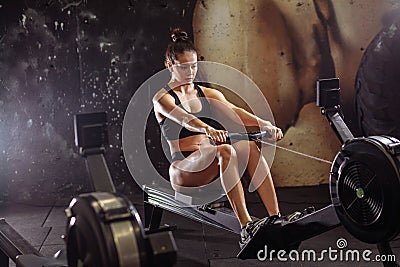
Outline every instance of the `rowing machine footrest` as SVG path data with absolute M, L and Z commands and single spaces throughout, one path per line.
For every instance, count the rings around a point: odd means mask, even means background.
M 273 222 L 263 225 L 256 229 L 254 233 L 252 238 L 243 246 L 241 250 L 237 256 L 240 259 L 255 259 L 261 251 L 276 251 L 283 250 L 289 252 L 290 250 L 294 250 L 298 248 L 300 244 L 300 242 L 294 244 L 288 240 L 285 240 L 282 227 L 285 223 L 280 219 Z

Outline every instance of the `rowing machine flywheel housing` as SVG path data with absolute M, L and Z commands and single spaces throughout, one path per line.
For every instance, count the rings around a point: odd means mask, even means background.
M 171 233 L 169 232 L 156 233 L 151 235 L 145 235 L 141 221 L 138 212 L 127 198 L 119 194 L 104 192 L 96 192 L 81 195 L 73 199 L 66 211 L 68 219 L 67 222 L 67 234 L 66 238 L 67 250 L 68 266 L 73 267 L 85 266 L 96 267 L 105 267 L 154 266 L 156 261 L 158 266 L 172 266 L 176 261 L 176 246 Z
M 374 244 L 385 241 L 389 241 L 396 237 L 400 231 L 400 178 L 399 174 L 400 164 L 400 141 L 395 138 L 386 136 L 371 136 L 367 138 L 357 138 L 349 140 L 343 145 L 341 150 L 336 156 L 331 168 L 330 183 L 330 191 L 331 199 L 339 219 L 348 232 L 358 239 L 364 242 Z

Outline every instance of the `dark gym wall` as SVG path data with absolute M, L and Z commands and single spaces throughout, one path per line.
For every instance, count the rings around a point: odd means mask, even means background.
M 142 82 L 163 68 L 163 55 L 169 40 L 170 29 L 179 25 L 191 33 L 193 12 L 195 1 L 169 1 L 105 0 L 101 1 L 79 0 L 40 1 L 17 0 L 13 1 L 0 1 L 0 186 L 0 201 L 11 200 L 23 202 L 45 203 L 91 190 L 84 162 L 74 149 L 73 115 L 80 112 L 107 111 L 110 124 L 109 138 L 110 142 L 107 157 L 110 169 L 119 191 L 128 194 L 136 191 L 136 186 L 130 177 L 122 157 L 121 142 L 121 130 L 124 112 L 132 95 Z

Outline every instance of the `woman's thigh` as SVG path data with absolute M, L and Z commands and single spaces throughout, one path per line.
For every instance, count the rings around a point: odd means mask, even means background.
M 237 142 L 232 145 L 236 152 L 238 159 L 239 171 L 242 176 L 244 172 L 248 166 L 250 162 L 250 160 L 254 160 L 258 161 L 260 157 L 259 151 L 257 146 L 254 141 L 250 141 L 242 140 Z
M 220 168 L 218 163 L 217 154 L 217 146 L 206 146 L 204 147 L 200 147 L 200 150 L 195 151 L 186 158 L 180 161 L 176 161 L 172 163 L 169 170 L 170 178 L 171 182 L 176 185 L 183 186 L 192 187 L 204 185 L 209 183 L 220 175 Z
M 239 171 L 241 175 L 247 169 L 250 176 L 251 182 L 249 189 L 250 193 L 251 192 L 258 188 L 268 176 L 270 173 L 268 165 L 259 148 L 254 141 L 247 141 L 243 140 L 238 142 L 233 145 L 238 157 L 239 167 Z

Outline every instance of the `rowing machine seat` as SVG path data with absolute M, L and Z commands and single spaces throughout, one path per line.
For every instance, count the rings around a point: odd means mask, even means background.
M 175 192 L 174 199 L 191 206 L 197 206 L 206 204 L 214 201 L 226 195 L 222 187 L 221 183 L 220 178 L 218 178 L 208 184 L 196 187 L 187 187 L 176 185 L 172 185 Z

